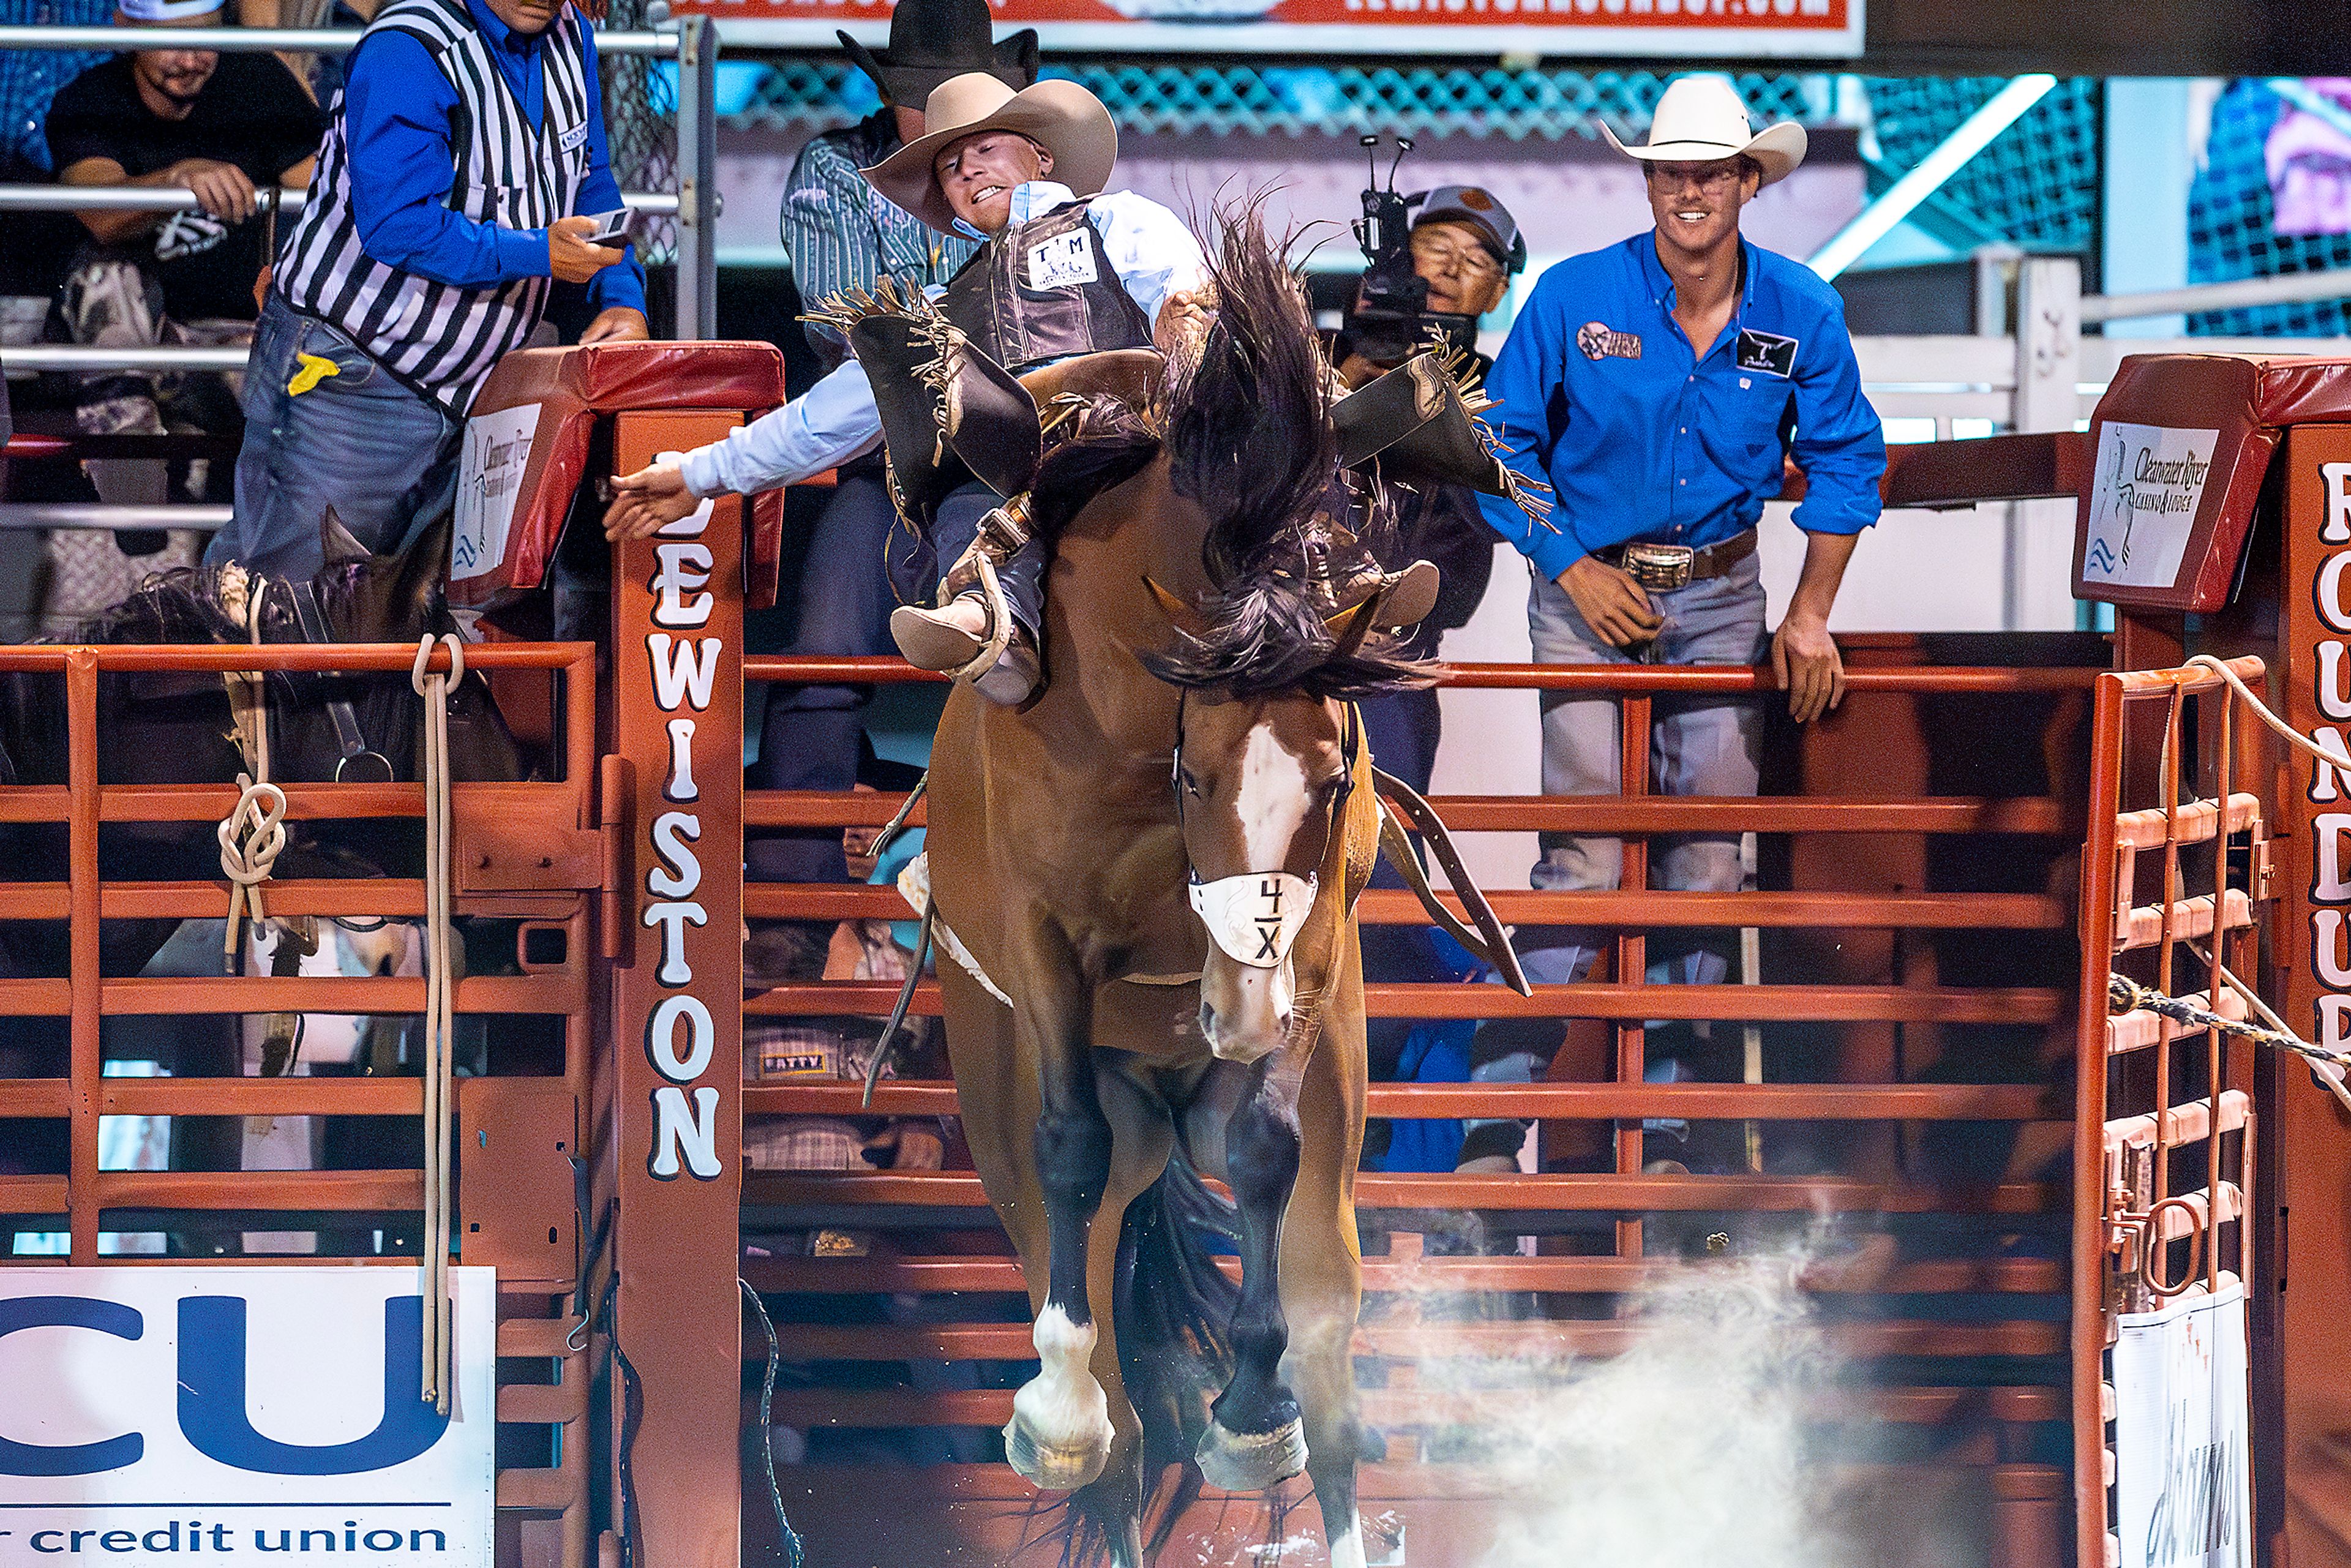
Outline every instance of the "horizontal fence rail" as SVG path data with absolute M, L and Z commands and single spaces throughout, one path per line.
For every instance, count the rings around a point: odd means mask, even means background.
M 1917 1157 L 1933 1141 L 2003 1126 L 2010 1135 L 2062 1141 L 2074 1110 L 2068 1061 L 2077 985 L 1938 972 L 1944 943 L 1987 938 L 2070 955 L 2074 905 L 2037 870 L 1933 882 L 1926 846 L 2070 866 L 2085 828 L 2078 782 L 2036 777 L 2018 794 L 1851 794 L 1853 737 L 1901 733 L 1915 706 L 2082 730 L 2097 668 L 1849 666 L 1845 707 L 1802 738 L 1825 754 L 1812 794 L 1697 800 L 1648 794 L 1646 747 L 1625 742 L 1626 791 L 1599 797 L 1455 796 L 1433 802 L 1456 831 L 1582 831 L 1628 840 L 1625 887 L 1604 892 L 1488 890 L 1504 922 L 1597 928 L 1611 968 L 1521 998 L 1499 985 L 1368 979 L 1365 1004 L 1374 1019 L 1554 1019 L 1603 1038 L 1597 1069 L 1531 1082 L 1374 1082 L 1365 1113 L 1392 1124 L 1506 1117 L 1534 1124 L 1541 1159 L 1585 1149 L 1583 1166 L 1488 1175 L 1364 1172 L 1355 1186 L 1365 1235 L 1365 1311 L 1355 1339 L 1366 1414 L 1389 1458 L 1365 1471 L 1366 1490 L 1406 1508 L 1476 1492 L 1475 1471 L 1444 1462 L 1448 1426 L 1486 1427 L 1542 1391 L 1526 1370 L 1560 1355 L 1614 1356 L 1642 1342 L 1627 1300 L 1658 1284 L 1690 1285 L 1716 1239 L 1739 1252 L 1792 1227 L 1852 1225 L 1877 1239 L 1801 1270 L 1839 1379 L 1821 1391 L 1816 1420 L 1875 1453 L 1888 1422 L 1932 1432 L 1936 1456 L 1917 1473 L 1978 1477 L 2011 1562 L 2056 1564 L 2066 1535 L 2066 1470 L 2032 1459 L 2067 1422 L 2064 1234 L 2072 1187 L 2043 1171 L 1988 1166 L 1959 1176 Z M 1010 1395 L 989 1388 L 940 1394 L 868 1385 L 903 1362 L 1032 1360 L 1023 1280 L 1008 1256 L 973 1256 L 975 1234 L 994 1234 L 978 1179 L 967 1170 L 795 1170 L 763 1150 L 803 1118 L 954 1118 L 956 1085 L 929 1072 L 862 1085 L 759 1077 L 760 1031 L 848 1027 L 887 1013 L 899 987 L 884 980 L 779 983 L 746 999 L 744 1278 L 778 1298 L 893 1295 L 893 1322 L 780 1325 L 787 1358 L 840 1366 L 778 1397 L 772 1419 L 810 1435 L 1000 1426 Z M 1654 702 L 1682 696 L 1753 697 L 1775 689 L 1767 671 L 1735 668 L 1448 664 L 1439 685 L 1612 696 L 1643 734 Z M 1649 891 L 1640 859 L 1653 838 L 1699 830 L 1787 840 L 1784 883 L 1735 894 Z M 1756 984 L 1652 983 L 1646 945 L 1672 934 L 1748 930 L 1780 942 Z M 743 905 L 750 921 L 908 920 L 914 912 L 893 885 L 749 883 Z M 1695 1020 L 1728 1039 L 1760 1029 L 1764 1071 L 1733 1082 L 1643 1082 L 1654 1031 Z M 747 830 L 876 828 L 905 804 L 901 792 L 752 791 L 744 798 Z M 934 681 L 893 659 L 746 658 L 746 679 L 831 685 Z M 1766 1152 L 1741 1170 L 1653 1168 L 1644 1124 L 1685 1124 Z M 987 1508 L 1015 1496 L 978 1466 L 909 1470 L 890 1494 L 927 1509 Z M 1426 923 L 1411 894 L 1373 888 L 1356 906 L 1366 929 Z M 1977 1041 L 2033 1040 L 2018 1082 L 1970 1066 Z M 789 1495 L 824 1498 L 844 1471 L 813 1466 L 788 1472 Z M 1445 1391 L 1461 1356 L 1482 1356 L 1494 1389 Z M 1851 887 L 1802 880 L 1837 863 L 1888 868 Z M 842 1250 L 833 1257 L 778 1254 L 783 1241 L 823 1235 Z M 917 985 L 913 1013 L 936 1015 L 938 988 Z M 1997 735 L 2007 747 L 2043 744 L 2029 727 Z M 872 1529 L 862 1504 L 840 1507 L 845 1529 Z

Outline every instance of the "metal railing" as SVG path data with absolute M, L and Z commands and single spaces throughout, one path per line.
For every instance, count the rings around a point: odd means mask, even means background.
M 636 211 L 677 217 L 677 283 L 673 337 L 708 338 L 715 330 L 716 238 L 715 71 L 719 45 L 716 29 L 705 17 L 686 17 L 677 32 L 599 32 L 592 34 L 599 54 L 671 57 L 679 60 L 677 162 L 682 182 L 678 193 L 624 193 L 623 201 Z M 357 29 L 143 28 L 0 25 L 0 49 L 122 51 L 126 50 L 191 49 L 218 52 L 344 53 L 363 35 Z M 182 210 L 196 205 L 193 193 L 171 187 L 101 192 L 85 187 L 0 186 L 0 211 Z M 203 350 L 118 350 L 103 364 L 86 361 L 34 366 L 22 350 L 1 355 L 14 367 L 65 369 L 220 369 L 220 364 L 190 357 Z M 277 198 L 288 209 L 299 205 L 300 193 L 286 192 Z
M 1768 691 L 1769 674 L 1746 669 L 1447 664 L 1440 685 L 1579 694 L 1618 701 L 1625 788 L 1600 797 L 1450 796 L 1435 802 L 1458 833 L 1542 830 L 1624 836 L 1623 887 L 1608 892 L 1503 890 L 1489 895 L 1505 921 L 1606 928 L 1603 965 L 1586 980 L 1518 996 L 1502 986 L 1373 979 L 1364 991 L 1374 1019 L 1562 1019 L 1578 1031 L 1539 1082 L 1380 1083 L 1368 1089 L 1367 1113 L 1406 1122 L 1497 1116 L 1540 1123 L 1550 1154 L 1578 1168 L 1473 1175 L 1365 1172 L 1353 1187 L 1368 1234 L 1358 1364 L 1382 1369 L 1364 1393 L 1364 1418 L 1385 1444 L 1383 1502 L 1408 1515 L 1460 1476 L 1444 1462 L 1448 1423 L 1489 1424 L 1512 1403 L 1541 1396 L 1534 1346 L 1609 1357 L 1632 1341 L 1617 1304 L 1690 1269 L 1673 1259 L 1708 1231 L 1736 1253 L 1803 1212 L 1877 1211 L 1904 1239 L 1872 1268 L 1854 1259 L 1809 1266 L 1802 1282 L 1852 1377 L 1822 1396 L 1820 1420 L 1853 1436 L 1895 1424 L 1931 1437 L 1901 1472 L 1937 1486 L 1964 1469 L 1980 1479 L 2007 1564 L 2063 1563 L 2067 1475 L 2043 1459 L 2069 1415 L 2060 1365 L 2068 1278 L 2058 1258 L 2024 1249 L 1991 1258 L 1961 1239 L 1972 1231 L 2062 1236 L 2071 1184 L 1989 1166 L 1959 1175 L 1915 1154 L 1917 1131 L 1970 1123 L 2054 1126 L 2070 1112 L 2067 1079 L 1980 1069 L 1973 1048 L 2022 1029 L 2062 1042 L 2079 998 L 2070 979 L 1962 956 L 1970 939 L 2061 944 L 2071 913 L 2034 873 L 1999 872 L 1924 891 L 1932 839 L 1995 844 L 2023 864 L 2068 862 L 2084 830 L 2082 799 L 2062 781 L 2051 794 L 1926 795 L 1929 754 L 1967 745 L 1915 727 L 1917 716 L 1955 697 L 1989 705 L 2046 745 L 2077 737 L 2095 667 L 1867 667 L 1855 662 L 1844 706 L 1802 737 L 1809 793 L 1737 799 L 1661 796 L 1649 775 L 1652 705 L 1698 694 L 1727 698 Z M 987 1226 L 982 1189 L 971 1171 L 806 1171 L 746 1164 L 743 1226 L 764 1236 L 821 1225 L 893 1239 L 859 1256 L 749 1257 L 741 1266 L 753 1289 L 777 1294 L 910 1293 L 924 1304 L 883 1322 L 794 1328 L 795 1353 L 813 1360 L 1008 1360 L 1031 1356 L 1016 1264 L 946 1234 Z M 833 1431 L 1000 1426 L 1011 1394 L 987 1385 L 914 1396 L 818 1376 L 776 1397 L 774 1423 Z M 1758 893 L 1677 894 L 1642 886 L 1654 836 L 1747 831 L 1788 839 L 1787 883 Z M 1769 1028 L 1772 1081 L 1645 1082 L 1659 1019 Z M 1776 927 L 1769 983 L 1699 985 L 1652 981 L 1654 936 Z M 744 1003 L 747 1026 L 809 1027 L 887 1013 L 895 982 L 818 979 L 778 986 Z M 1652 1166 L 1643 1119 L 1761 1124 L 1771 1156 L 1721 1174 Z M 750 883 L 743 904 L 749 920 L 909 919 L 894 886 Z M 747 830 L 879 826 L 903 804 L 896 792 L 755 791 L 744 796 Z M 753 1078 L 742 1093 L 748 1144 L 778 1117 L 856 1115 L 861 1085 Z M 1001 1507 L 1013 1489 L 1006 1472 L 905 1469 L 891 1494 L 925 1509 Z M 746 678 L 821 683 L 928 680 L 893 659 L 746 658 Z M 907 1117 L 956 1114 L 952 1082 L 912 1076 L 879 1085 L 871 1111 Z M 870 1500 L 854 1484 L 820 1490 L 801 1527 L 844 1534 L 875 1528 Z M 1452 1356 L 1527 1354 L 1472 1390 L 1424 1374 Z M 1374 888 L 1356 906 L 1365 927 L 1425 924 L 1411 894 Z M 1531 1319 L 1472 1307 L 1507 1292 L 1545 1301 Z M 1500 1245 L 1464 1249 L 1458 1238 L 1473 1214 Z M 914 1013 L 939 1013 L 937 984 L 923 983 Z M 1786 1157 L 1799 1144 L 1821 1155 L 1810 1166 Z

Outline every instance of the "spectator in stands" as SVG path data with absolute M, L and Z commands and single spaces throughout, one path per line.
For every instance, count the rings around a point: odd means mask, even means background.
M 559 0 L 388 0 L 347 61 L 345 89 L 321 143 L 312 197 L 282 242 L 243 394 L 247 431 L 236 476 L 235 522 L 214 539 L 207 559 L 235 559 L 273 576 L 310 574 L 321 566 L 319 519 L 330 506 L 360 543 L 384 551 L 454 503 L 462 422 L 475 393 L 503 354 L 527 343 L 543 319 L 553 282 L 583 285 L 598 312 L 581 335 L 582 343 L 646 339 L 643 276 L 627 247 L 588 244 L 597 214 L 622 205 L 609 163 L 596 56 L 587 18 Z
M 188 187 L 198 204 L 183 211 L 89 209 L 78 214 L 89 240 L 72 263 L 64 295 L 66 326 L 78 344 L 139 350 L 166 344 L 247 345 L 276 211 L 268 188 L 308 184 L 322 119 L 304 86 L 271 54 L 164 48 L 113 54 L 59 89 L 47 117 L 46 140 L 60 183 L 90 188 Z M 235 395 L 218 375 L 106 370 L 80 379 L 75 423 L 85 434 L 235 434 Z M 148 569 L 193 560 L 193 535 L 183 531 L 163 557 L 126 558 L 112 533 L 61 529 L 49 538 L 50 578 L 44 619 L 68 624 L 119 601 Z M 224 24 L 220 0 L 119 0 L 118 26 L 212 29 Z M 165 499 L 164 465 L 155 461 L 94 464 L 91 476 L 108 502 L 153 505 Z M 190 498 L 204 499 L 206 464 L 188 465 Z
M 1656 229 L 1549 269 L 1517 318 L 1488 386 L 1498 405 L 1488 417 L 1523 477 L 1551 486 L 1557 507 L 1547 528 L 1508 502 L 1485 501 L 1487 519 L 1529 556 L 1534 570 L 1529 617 L 1536 658 L 1563 664 L 1755 664 L 1767 653 L 1795 720 L 1806 723 L 1838 705 L 1844 679 L 1827 619 L 1860 530 L 1877 519 L 1885 450 L 1878 418 L 1865 397 L 1838 296 L 1805 267 L 1741 239 L 1739 214 L 1761 186 L 1788 175 L 1804 156 L 1805 131 L 1790 122 L 1755 132 L 1735 89 L 1723 77 L 1690 76 L 1673 82 L 1659 101 L 1646 144 L 1617 149 L 1644 162 Z M 1659 791 L 1710 797 L 1755 793 L 1762 710 L 1750 701 L 1659 701 L 1651 744 Z M 1545 695 L 1542 788 L 1552 795 L 1613 794 L 1620 786 L 1616 704 Z M 1809 484 L 1794 519 L 1809 541 L 1801 578 L 1778 630 L 1767 636 L 1754 530 L 1792 450 Z M 1667 889 L 1738 891 L 1743 879 L 1736 834 L 1656 841 L 1657 883 Z M 1541 889 L 1612 889 L 1621 874 L 1619 840 L 1548 835 L 1531 882 Z M 1531 979 L 1559 984 L 1582 978 L 1598 946 L 1589 928 L 1521 929 L 1518 938 Z M 1474 1056 L 1479 1079 L 1524 1082 L 1559 1041 L 1499 1024 L 1481 1029 Z M 1465 1168 L 1507 1169 L 1524 1134 L 1519 1122 L 1474 1124 L 1461 1153 Z M 1704 946 L 1651 967 L 1651 979 L 1719 984 L 1729 973 L 1723 956 Z
M 882 108 L 859 124 L 814 137 L 800 150 L 782 197 L 780 227 L 799 295 L 808 306 L 851 289 L 871 289 L 883 277 L 925 287 L 945 285 L 978 247 L 977 240 L 937 231 L 875 191 L 862 175 L 922 131 L 924 105 L 932 89 L 959 73 L 987 71 L 1018 90 L 1035 82 L 1038 66 L 1037 34 L 1027 28 L 992 45 L 987 0 L 903 0 L 892 12 L 889 47 L 879 57 L 842 32 L 841 46 L 881 91 Z M 834 490 L 813 528 L 797 598 L 796 653 L 836 656 L 893 653 L 888 618 L 897 601 L 892 568 L 918 593 L 935 574 L 910 559 L 920 544 L 909 530 L 897 530 L 880 453 L 842 463 Z M 761 789 L 843 790 L 856 780 L 867 688 L 780 685 L 768 687 L 759 755 L 749 782 Z M 817 883 L 847 880 L 838 831 L 757 831 L 747 845 L 747 874 L 754 880 Z M 847 345 L 835 328 L 810 322 L 807 339 L 828 372 L 847 359 Z M 755 973 L 768 967 L 768 949 L 789 933 L 756 930 L 746 963 Z
M 83 50 L 0 50 L 0 177 L 11 183 L 25 183 L 53 172 L 44 130 L 48 107 L 59 89 L 106 57 Z M 0 0 L 0 26 L 85 26 L 105 25 L 112 10 L 111 0 Z

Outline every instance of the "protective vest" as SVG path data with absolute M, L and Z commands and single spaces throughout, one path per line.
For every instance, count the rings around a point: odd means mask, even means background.
M 1000 366 L 1011 371 L 1079 354 L 1152 346 L 1152 325 L 1113 271 L 1083 200 L 1064 204 L 1027 223 L 1011 225 L 981 249 L 950 281 L 939 303 L 943 315 Z
M 319 153 L 308 202 L 279 256 L 274 286 L 298 310 L 332 324 L 405 385 L 462 416 L 501 356 L 523 344 L 540 321 L 552 279 L 541 276 L 475 289 L 446 285 L 378 261 L 365 253 L 353 214 L 345 122 L 340 99 Z M 463 0 L 390 0 L 367 29 L 403 32 L 422 41 L 461 99 L 454 139 L 455 166 L 445 204 L 472 220 L 514 230 L 539 229 L 573 212 L 590 157 L 583 50 L 590 46 L 577 11 L 567 5 L 549 30 L 539 51 L 545 83 L 543 123 L 530 126 L 497 71 Z

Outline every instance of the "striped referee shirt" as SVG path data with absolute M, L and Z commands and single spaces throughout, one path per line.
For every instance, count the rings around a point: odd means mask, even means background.
M 477 284 L 446 281 L 380 259 L 367 249 L 354 197 L 348 102 L 367 66 L 365 39 L 351 64 L 354 78 L 322 144 L 310 202 L 282 248 L 276 285 L 296 309 L 335 325 L 411 390 L 462 415 L 502 355 L 522 345 L 539 323 L 552 280 L 544 272 L 544 230 L 554 219 L 578 211 L 600 123 L 585 24 L 567 7 L 533 51 L 541 75 L 541 113 L 531 117 L 492 52 L 495 46 L 465 0 L 391 0 L 371 23 L 369 34 L 398 33 L 422 46 L 455 95 L 448 141 L 453 164 L 444 205 L 462 225 L 495 241 L 495 250 L 528 249 L 535 259 L 527 277 L 502 267 L 496 279 Z

